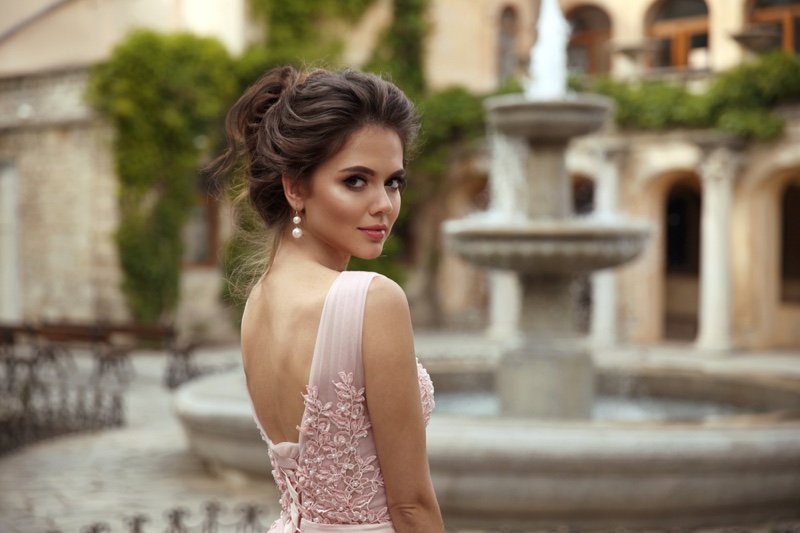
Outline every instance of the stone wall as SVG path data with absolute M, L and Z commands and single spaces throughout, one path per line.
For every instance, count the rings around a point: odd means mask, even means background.
M 118 223 L 117 185 L 112 150 L 113 131 L 109 125 L 93 114 L 82 99 L 88 76 L 86 69 L 71 69 L 32 76 L 0 79 L 0 164 L 14 172 L 3 172 L 4 180 L 15 177 L 15 190 L 0 199 L 4 209 L 11 208 L 16 214 L 14 239 L 4 238 L 16 245 L 18 271 L 19 316 L 11 317 L 27 320 L 122 321 L 130 318 L 120 286 L 122 277 L 113 236 Z M 175 321 L 182 333 L 201 333 L 204 340 L 232 340 L 236 334 L 219 297 L 222 280 L 218 266 L 188 268 L 182 282 L 183 298 Z M 11 260 L 6 257 L 0 266 L 1 273 L 11 272 Z
M 110 145 L 112 133 L 108 126 L 94 117 L 82 100 L 87 77 L 85 68 L 52 72 L 36 76 L 0 79 L 0 160 L 14 167 L 17 177 L 16 200 L 21 318 L 28 320 L 49 319 L 91 320 L 96 318 L 121 319 L 128 315 L 118 288 L 120 277 L 112 236 L 117 220 L 115 181 Z
M 517 15 L 516 50 L 518 58 L 523 62 L 520 66 L 522 72 L 526 71 L 527 58 L 534 39 L 535 27 L 534 4 L 528 0 L 470 0 L 468 9 L 462 0 L 434 0 L 428 14 L 433 27 L 427 43 L 425 58 L 425 71 L 429 85 L 436 90 L 454 86 L 461 86 L 478 93 L 489 93 L 498 90 L 499 37 L 501 14 L 505 8 L 512 8 Z

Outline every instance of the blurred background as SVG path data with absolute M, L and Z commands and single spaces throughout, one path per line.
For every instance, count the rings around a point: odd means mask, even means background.
M 75 531 L 93 521 L 139 511 L 156 517 L 169 506 L 218 498 L 228 502 L 259 501 L 274 518 L 277 496 L 240 382 L 238 328 L 247 277 L 239 274 L 259 225 L 250 211 L 233 208 L 240 176 L 224 184 L 210 182 L 200 169 L 224 149 L 223 122 L 227 109 L 263 72 L 276 65 L 352 67 L 387 75 L 417 103 L 423 115 L 422 143 L 409 168 L 401 215 L 381 259 L 351 262 L 350 269 L 376 269 L 401 283 L 409 297 L 419 356 L 433 374 L 439 406 L 428 433 L 429 457 L 445 519 L 471 514 L 484 500 L 496 522 L 464 531 L 522 531 L 501 528 L 507 489 L 520 483 L 521 507 L 562 524 L 595 505 L 607 525 L 629 513 L 700 530 L 712 514 L 717 523 L 745 525 L 745 516 L 797 518 L 800 375 L 800 0 L 558 0 L 569 27 L 566 59 L 570 92 L 602 94 L 614 103 L 613 117 L 598 132 L 572 139 L 563 157 L 574 211 L 590 227 L 636 218 L 651 229 L 644 251 L 624 267 L 580 276 L 569 290 L 575 329 L 589 338 L 599 394 L 617 398 L 611 417 L 570 422 L 483 416 L 461 406 L 491 389 L 500 346 L 519 330 L 521 287 L 515 274 L 470 265 L 444 244 L 442 223 L 483 211 L 512 216 L 519 200 L 495 178 L 521 173 L 514 142 L 485 123 L 485 99 L 530 87 L 540 0 L 0 0 L 0 456 L 0 531 L 56 531 L 56 522 Z M 512 472 L 472 500 L 468 499 L 476 457 L 491 458 Z M 547 395 L 580 389 L 569 379 L 541 390 Z M 496 424 L 502 443 L 486 440 L 485 423 Z M 654 397 L 670 404 L 640 415 Z M 553 494 L 575 503 L 573 509 L 549 502 Z M 545 305 L 539 318 L 562 319 Z M 620 500 L 612 512 L 602 506 L 613 495 Z M 758 531 L 780 531 L 761 521 Z M 472 423 L 459 425 L 465 411 Z
M 232 238 L 229 198 L 204 180 L 198 169 L 221 149 L 221 118 L 236 96 L 270 66 L 287 63 L 350 66 L 387 74 L 419 103 L 424 119 L 423 146 L 410 168 L 412 178 L 398 230 L 384 257 L 372 265 L 353 264 L 351 268 L 375 268 L 395 278 L 407 288 L 417 329 L 503 329 L 502 318 L 492 317 L 485 274 L 442 249 L 439 223 L 487 207 L 488 150 L 480 100 L 487 95 L 519 90 L 526 82 L 538 8 L 537 0 L 296 0 L 288 3 L 265 0 L 32 0 L 0 4 L 0 319 L 11 321 L 138 321 L 174 324 L 182 334 L 209 344 L 236 341 L 237 303 L 223 285 L 244 245 Z M 606 338 L 635 343 L 694 342 L 698 336 L 701 258 L 713 263 L 706 276 L 726 278 L 731 295 L 727 343 L 744 348 L 800 347 L 800 162 L 797 55 L 800 48 L 800 3 L 787 0 L 597 0 L 591 3 L 564 0 L 560 3 L 572 29 L 568 52 L 571 88 L 608 94 L 617 101 L 617 120 L 601 134 L 574 142 L 567 158 L 578 213 L 592 212 L 597 185 L 617 173 L 617 210 L 647 219 L 658 229 L 646 255 L 621 271 L 613 301 L 593 301 L 590 279 L 582 289 L 584 328 L 601 312 L 613 329 Z M 704 209 L 708 194 L 703 164 L 708 136 L 726 135 L 737 140 L 725 209 L 729 211 L 730 256 L 704 255 L 703 225 L 723 224 Z

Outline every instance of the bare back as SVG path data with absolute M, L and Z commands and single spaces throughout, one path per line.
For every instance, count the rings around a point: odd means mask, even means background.
M 327 293 L 339 273 L 322 267 L 310 269 L 274 268 L 258 282 L 251 292 L 242 320 L 242 354 L 248 389 L 258 418 L 272 443 L 297 442 L 299 438 L 298 427 L 304 411 L 303 394 L 308 383 L 312 359 L 323 307 Z

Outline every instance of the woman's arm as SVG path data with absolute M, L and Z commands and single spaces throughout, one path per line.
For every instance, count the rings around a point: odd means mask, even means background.
M 444 533 L 444 525 L 431 481 L 426 449 L 425 426 L 423 418 L 412 328 L 407 300 L 403 291 L 397 284 L 383 277 L 373 279 L 370 286 L 366 303 L 362 344 L 367 400 L 378 457 L 385 482 L 388 505 L 394 526 L 398 533 Z

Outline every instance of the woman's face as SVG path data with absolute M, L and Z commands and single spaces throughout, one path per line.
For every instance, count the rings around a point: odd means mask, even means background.
M 336 269 L 343 270 L 352 255 L 366 260 L 378 257 L 398 215 L 401 202 L 401 189 L 404 184 L 403 149 L 400 137 L 393 131 L 379 126 L 367 126 L 354 133 L 338 153 L 318 167 L 311 178 L 309 189 L 303 200 L 300 226 L 303 230 L 302 245 L 310 249 L 320 262 Z

